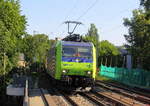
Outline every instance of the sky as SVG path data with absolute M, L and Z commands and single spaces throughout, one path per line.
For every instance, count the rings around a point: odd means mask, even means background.
M 126 27 L 124 27 L 123 22 L 123 18 L 131 18 L 132 16 L 132 10 L 140 8 L 139 7 L 139 1 L 141 0 L 20 0 L 21 6 L 22 14 L 26 16 L 27 20 L 27 32 L 30 34 L 34 34 L 43 33 L 48 35 L 50 40 L 51 39 L 55 39 L 55 37 L 64 38 L 67 34 L 67 25 L 63 24 L 63 22 L 69 20 L 74 21 L 78 21 L 83 23 L 83 25 L 80 25 L 75 31 L 76 33 L 83 34 L 81 35 L 86 34 L 89 28 L 91 23 L 95 24 L 97 29 L 100 36 L 100 41 L 103 40 L 107 40 L 117 46 L 120 46 L 126 43 L 125 39 L 123 35 L 128 33 L 128 31 Z

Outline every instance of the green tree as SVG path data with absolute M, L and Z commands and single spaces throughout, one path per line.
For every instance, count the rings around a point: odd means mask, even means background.
M 93 24 L 91 24 L 87 34 L 86 34 L 84 39 L 93 43 L 97 50 L 97 56 L 98 62 L 97 60 L 98 63 L 97 64 L 99 67 L 100 63 L 102 57 L 107 57 L 105 56 L 109 57 L 108 56 L 112 57 L 110 56 L 115 56 L 120 54 L 119 50 L 112 44 L 106 40 L 105 41 L 101 41 L 100 43 L 99 38 L 99 36 L 98 31 L 95 25 Z
M 29 35 L 25 36 L 23 40 L 24 40 L 24 46 L 23 53 L 25 54 L 25 58 L 26 60 L 29 64 L 33 64 L 35 62 L 44 63 L 46 58 L 47 51 L 50 47 L 50 42 L 47 35 L 43 34 L 37 34 L 33 36 L 31 35 Z
M 86 36 L 90 36 L 94 37 L 98 40 L 99 40 L 99 36 L 98 31 L 95 25 L 94 24 L 90 24 L 90 29 L 89 29 L 87 34 L 86 35 Z
M 99 36 L 98 31 L 95 25 L 94 24 L 90 24 L 90 27 L 87 33 L 88 34 L 86 34 L 84 39 L 93 43 L 96 48 L 96 57 L 98 58 L 99 57 L 98 53 L 99 55 L 98 41 L 99 43 Z M 98 61 L 98 60 L 97 59 L 97 61 Z M 98 65 L 98 64 L 97 63 L 97 65 Z
M 133 11 L 133 15 L 131 19 L 125 18 L 124 21 L 124 25 L 128 28 L 129 32 L 129 34 L 128 35 L 124 35 L 126 40 L 127 40 L 129 48 L 129 50 L 133 56 L 135 61 L 136 61 L 134 65 L 137 66 L 138 66 L 142 67 L 146 69 L 150 69 L 149 65 L 150 63 L 150 54 L 149 56 L 150 52 L 150 43 L 149 45 L 150 39 L 150 16 L 149 18 L 147 10 L 138 9 Z M 146 3 L 146 2 L 147 1 L 143 2 Z
M 100 42 L 99 43 L 100 53 L 99 51 L 100 55 L 101 56 L 116 56 L 120 54 L 119 50 L 111 43 L 106 40 L 104 40 Z
M 114 66 L 117 65 L 116 62 L 117 57 L 121 54 L 120 53 L 117 47 L 116 48 L 113 44 L 106 40 L 102 40 L 104 41 L 99 42 L 98 49 L 99 47 L 99 55 L 98 60 L 99 60 L 98 64 L 100 65 L 102 62 L 102 64 Z
M 4 95 L 6 95 L 5 89 L 10 80 L 10 75 L 8 74 L 14 71 L 11 71 L 13 67 L 15 67 L 17 64 L 18 59 L 18 55 L 20 51 L 19 44 L 20 46 L 20 41 L 22 40 L 22 36 L 25 32 L 26 25 L 26 21 L 25 16 L 21 15 L 20 6 L 18 1 L 16 0 L 0 0 L 0 92 L 0 97 L 1 99 L 5 99 Z
M 85 34 L 85 39 L 92 42 L 95 46 L 97 48 L 99 40 L 99 36 L 98 31 L 95 25 L 93 24 L 91 24 L 89 29 L 86 35 Z
M 26 21 L 25 16 L 21 15 L 20 6 L 18 1 L 12 0 L 0 0 L 0 70 L 3 70 L 4 63 L 3 65 L 4 58 L 6 61 L 6 72 L 8 72 L 12 67 L 16 65 L 17 59 L 17 54 L 18 54 L 20 49 L 18 48 L 19 42 L 22 38 L 22 36 L 25 32 L 26 25 Z M 4 53 L 5 55 L 5 56 L 3 55 Z
M 150 10 L 150 0 L 140 0 L 140 5 L 142 5 L 146 10 L 146 11 Z

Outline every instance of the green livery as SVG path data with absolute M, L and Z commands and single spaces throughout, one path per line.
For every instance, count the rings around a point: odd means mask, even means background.
M 69 62 L 62 62 L 61 67 L 63 68 L 61 69 L 70 70 L 67 74 L 70 75 L 76 75 L 85 76 L 83 75 L 88 76 L 86 75 L 87 71 L 92 71 L 93 68 L 91 63 L 83 63 Z
M 79 42 L 61 41 L 56 41 L 54 45 L 51 48 L 48 53 L 47 62 L 47 73 L 52 77 L 57 80 L 63 81 L 62 80 L 66 79 L 66 77 L 70 79 L 75 77 L 76 78 L 80 77 L 80 80 L 82 80 L 82 78 L 87 79 L 95 80 L 96 74 L 96 52 L 95 48 L 93 44 L 89 42 Z

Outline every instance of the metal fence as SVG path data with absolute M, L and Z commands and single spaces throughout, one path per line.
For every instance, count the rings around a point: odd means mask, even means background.
M 102 76 L 104 76 L 116 81 L 120 82 L 124 84 L 130 85 L 131 86 L 142 87 L 146 88 L 144 87 L 148 88 L 146 87 L 150 88 L 150 71 L 148 71 L 140 69 L 131 69 L 131 70 L 124 68 L 113 67 L 109 67 L 102 65 L 101 64 L 99 74 Z

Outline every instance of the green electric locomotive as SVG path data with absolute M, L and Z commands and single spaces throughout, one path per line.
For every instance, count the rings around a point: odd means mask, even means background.
M 47 62 L 47 73 L 54 79 L 62 83 L 66 83 L 69 85 L 75 86 L 76 87 L 80 87 L 84 88 L 92 86 L 96 76 L 96 50 L 94 46 L 91 42 L 82 42 L 70 41 L 60 40 L 56 40 L 54 44 L 51 48 L 48 53 Z

